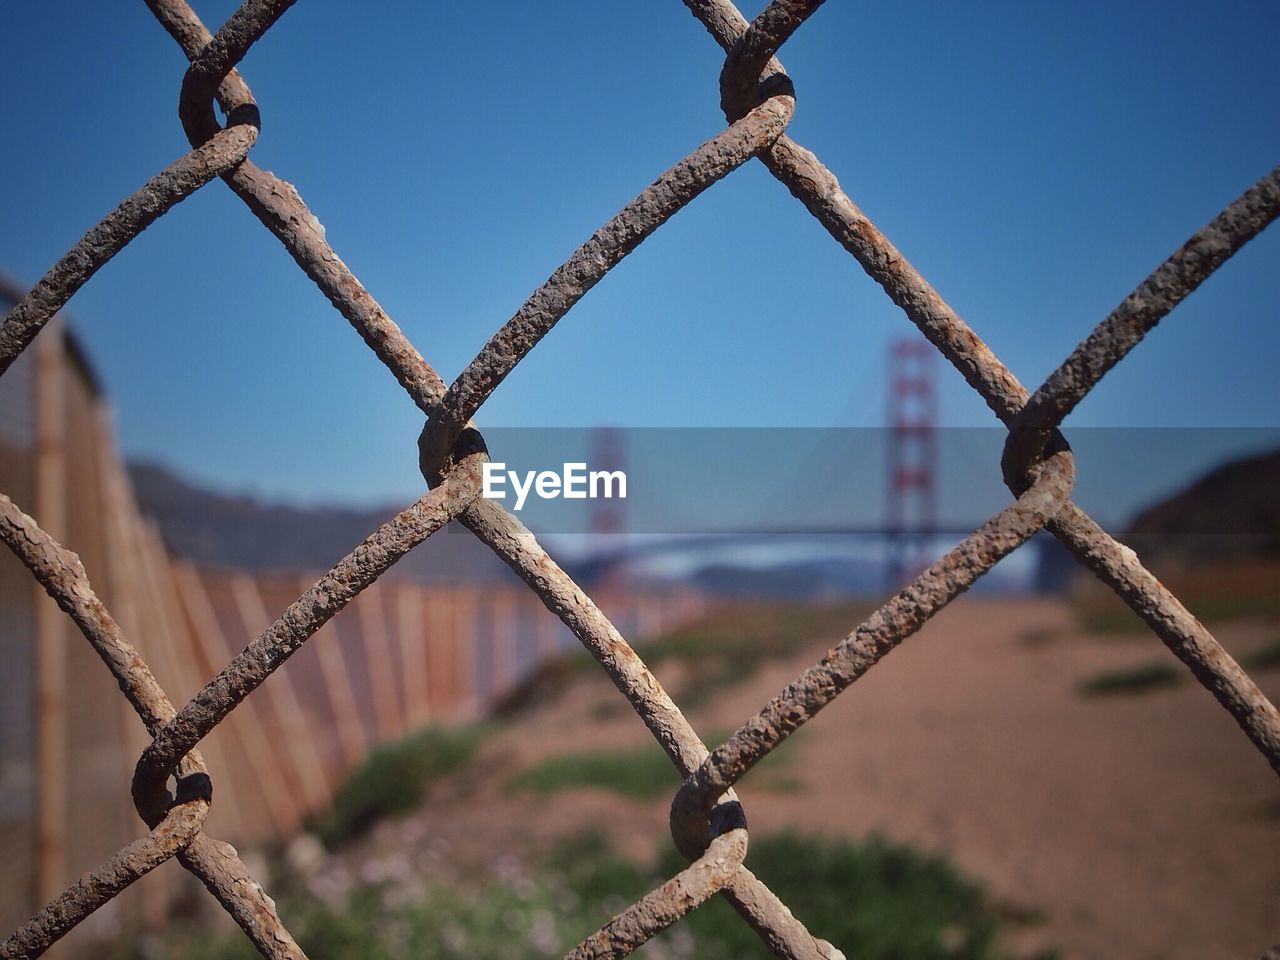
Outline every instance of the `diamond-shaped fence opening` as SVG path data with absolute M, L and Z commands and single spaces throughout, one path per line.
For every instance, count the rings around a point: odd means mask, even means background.
M 294 0 L 247 0 L 213 36 L 184 0 L 147 0 L 149 8 L 191 61 L 181 90 L 180 117 L 193 149 L 155 175 L 86 234 L 8 314 L 0 330 L 0 373 L 18 374 L 15 362 L 78 288 L 153 221 L 214 178 L 221 178 L 277 238 L 397 379 L 428 420 L 420 439 L 421 465 L 431 491 L 377 529 L 289 605 L 283 614 L 179 708 L 173 704 L 96 594 L 79 559 L 6 496 L 0 494 L 0 535 L 103 659 L 151 738 L 134 770 L 132 800 L 150 830 L 62 892 L 0 945 L 3 958 L 36 956 L 138 878 L 173 856 L 202 882 L 265 957 L 303 957 L 268 897 L 232 848 L 203 832 L 213 790 L 196 746 L 311 636 L 415 546 L 456 518 L 506 562 L 589 650 L 644 722 L 684 779 L 672 803 L 672 838 L 690 865 L 608 922 L 569 953 L 570 957 L 624 956 L 716 893 L 722 895 L 777 955 L 813 960 L 840 952 L 808 930 L 744 864 L 748 832 L 733 787 L 754 765 L 1001 559 L 1045 527 L 1134 610 L 1231 715 L 1273 768 L 1280 772 L 1280 715 L 1242 668 L 1160 582 L 1072 501 L 1073 457 L 1057 428 L 1065 416 L 1163 316 L 1280 213 L 1280 168 L 1266 175 L 1178 249 L 1133 291 L 1034 392 L 1028 391 L 853 203 L 819 159 L 785 133 L 795 105 L 791 83 L 774 54 L 822 0 L 775 0 L 749 25 L 729 0 L 684 0 L 726 55 L 719 90 L 728 125 L 653 182 L 586 241 L 492 338 L 452 384 L 446 384 L 338 257 L 294 187 L 248 160 L 259 130 L 256 102 L 235 66 Z M 751 159 L 757 159 L 860 264 L 1010 429 L 1002 467 L 1014 500 L 896 594 L 711 752 L 616 628 L 510 512 L 478 495 L 486 448 L 470 419 L 511 370 L 592 285 L 698 194 Z M 215 98 L 228 118 L 224 127 L 214 119 Z

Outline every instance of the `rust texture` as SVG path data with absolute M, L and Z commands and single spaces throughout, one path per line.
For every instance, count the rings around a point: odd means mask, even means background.
M 1266 175 L 1179 248 L 1102 321 L 1034 394 L 1029 392 L 844 192 L 816 155 L 786 136 L 797 99 L 776 52 L 823 0 L 773 0 L 750 25 L 729 0 L 683 0 L 725 52 L 719 93 L 728 125 L 666 171 L 585 241 L 494 335 L 452 384 L 446 384 L 327 243 L 322 226 L 292 185 L 248 160 L 260 128 L 257 104 L 236 66 L 295 0 L 246 0 L 214 36 L 184 0 L 144 0 L 190 61 L 179 97 L 179 118 L 192 148 L 119 204 L 58 261 L 0 324 L 0 376 L 87 279 L 172 206 L 219 176 L 277 239 L 399 382 L 427 420 L 418 444 L 428 493 L 375 531 L 340 561 L 178 710 L 94 592 L 80 559 L 0 493 L 0 536 L 93 646 L 152 738 L 134 768 L 133 800 L 150 831 L 69 886 L 0 945 L 0 958 L 36 957 L 127 885 L 172 857 L 199 879 L 265 957 L 303 958 L 268 896 L 230 846 L 202 831 L 214 792 L 196 747 L 205 736 L 329 620 L 415 546 L 456 518 L 512 568 L 595 658 L 684 778 L 671 806 L 671 839 L 690 865 L 607 922 L 567 955 L 576 958 L 624 957 L 714 894 L 724 897 L 773 952 L 781 957 L 829 960 L 843 955 L 809 931 L 748 867 L 749 832 L 733 788 L 760 760 L 997 563 L 1041 529 L 1048 529 L 1139 615 L 1234 718 L 1270 765 L 1280 773 L 1280 714 L 1218 642 L 1141 563 L 1070 500 L 1076 467 L 1058 427 L 1078 402 L 1175 306 L 1280 213 L 1280 167 Z M 954 366 L 1010 430 L 1002 465 L 1014 500 L 925 571 L 711 751 L 626 639 L 513 514 L 478 495 L 486 448 L 471 419 L 504 378 L 601 278 L 686 204 L 751 159 L 756 157 L 850 254 Z M 228 120 L 220 127 L 213 110 L 215 100 Z

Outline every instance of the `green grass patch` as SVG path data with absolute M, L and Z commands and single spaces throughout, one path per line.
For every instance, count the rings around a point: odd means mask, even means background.
M 815 934 L 832 943 L 848 957 L 864 960 L 998 960 L 1010 957 L 996 945 L 1000 928 L 1037 923 L 1035 910 L 1014 911 L 989 901 L 978 884 L 962 875 L 946 860 L 873 835 L 862 842 L 811 837 L 789 832 L 751 840 L 746 862 Z M 700 944 L 695 956 L 709 960 L 762 960 L 772 955 L 727 903 L 715 897 L 686 918 L 687 931 Z M 679 867 L 673 856 L 664 865 L 664 872 Z
M 1185 682 L 1191 676 L 1183 666 L 1162 661 L 1154 661 L 1133 667 L 1103 672 L 1081 683 L 1079 689 L 1082 694 L 1088 696 L 1106 696 L 1144 693 L 1177 686 Z M 1239 657 L 1240 665 L 1249 671 L 1259 671 L 1280 669 L 1280 640 L 1275 640 Z
M 1185 680 L 1188 674 L 1185 668 L 1164 662 L 1154 662 L 1134 667 L 1103 672 L 1080 683 L 1079 690 L 1083 695 L 1093 697 L 1139 694 L 1180 685 Z
M 534 670 L 512 689 L 500 697 L 493 705 L 493 713 L 500 718 L 509 718 L 543 704 L 554 702 L 559 695 L 578 678 L 600 675 L 600 666 L 588 652 L 578 649 L 545 659 Z
M 1260 648 L 1252 651 L 1241 658 L 1241 664 L 1248 670 L 1269 670 L 1280 669 L 1280 639 L 1276 639 Z
M 549 756 L 511 777 L 506 784 L 508 791 L 527 791 L 545 794 L 579 788 L 599 788 L 641 801 L 671 796 L 680 783 L 680 778 L 667 756 L 655 744 L 643 744 L 633 747 L 576 751 Z M 751 785 L 780 792 L 797 792 L 804 784 L 795 777 L 786 776 L 784 771 L 794 763 L 795 751 L 779 749 L 769 754 L 747 777 Z M 728 737 L 731 731 L 713 731 L 709 738 L 713 747 Z M 798 733 L 789 737 L 787 743 L 800 738 Z
M 713 693 L 749 680 L 765 662 L 814 648 L 815 641 L 833 643 L 849 633 L 876 608 L 870 603 L 811 604 L 791 602 L 735 604 L 715 611 L 687 625 L 637 644 L 637 651 L 650 667 L 680 663 L 685 676 L 674 696 L 686 708 L 704 703 Z M 599 676 L 599 664 L 584 650 L 548 660 L 494 706 L 498 716 L 509 716 L 555 699 L 563 689 L 582 676 Z
M 1196 617 L 1208 624 L 1241 619 L 1267 619 L 1273 621 L 1280 617 L 1280 564 L 1273 560 L 1209 564 L 1195 569 L 1171 571 L 1161 577 L 1162 581 Z M 1083 629 L 1096 634 L 1150 633 L 1150 628 L 1114 593 L 1094 582 L 1089 582 L 1071 592 L 1070 597 Z
M 875 607 L 868 603 L 810 604 L 796 603 L 742 604 L 713 614 L 664 635 L 645 645 L 639 652 L 655 668 L 665 663 L 681 663 L 685 676 L 675 699 L 686 707 L 697 706 L 722 689 L 740 684 L 752 678 L 765 663 L 814 648 L 817 643 L 833 644 L 851 632 Z
M 875 608 L 867 603 L 807 604 L 786 602 L 782 603 L 738 605 L 715 613 L 657 638 L 643 648 L 650 663 L 671 660 L 698 663 L 707 655 L 755 662 L 796 652 L 816 638 L 836 638 L 845 636 Z
M 670 794 L 679 786 L 680 778 L 666 755 L 657 746 L 647 745 L 634 748 L 583 751 L 552 755 L 525 769 L 508 780 L 505 787 L 512 791 L 527 791 L 545 794 L 577 788 L 592 787 L 608 790 L 637 800 L 647 800 Z
M 429 727 L 399 740 L 377 746 L 347 777 L 335 794 L 330 812 L 312 826 L 326 846 L 332 848 L 360 835 L 381 819 L 412 810 L 420 805 L 431 786 L 467 764 L 487 732 L 482 724 L 462 727 Z
M 1052 645 L 1062 640 L 1067 634 L 1059 627 L 1035 627 L 1023 631 L 1018 638 L 1021 645 L 1030 648 L 1040 648 Z
M 1107 636 L 1129 634 L 1150 636 L 1151 630 L 1133 610 L 1111 591 L 1093 582 L 1084 587 L 1076 590 L 1069 595 L 1080 629 L 1089 634 Z

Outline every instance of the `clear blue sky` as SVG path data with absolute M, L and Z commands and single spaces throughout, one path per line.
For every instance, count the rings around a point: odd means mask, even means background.
M 1028 385 L 1035 386 L 1155 264 L 1280 159 L 1280 76 L 1274 55 L 1280 8 L 1268 3 L 858 3 L 830 0 L 782 51 L 799 93 L 792 135 L 823 157 L 849 193 Z M 462 4 L 299 2 L 242 64 L 264 116 L 254 160 L 297 185 L 341 255 L 445 378 L 451 378 L 573 248 L 668 165 L 723 127 L 715 84 L 723 55 L 678 0 Z M 418 413 L 384 369 L 237 198 L 217 181 L 173 210 L 91 281 L 68 308 L 111 394 L 127 452 L 168 461 L 221 486 L 276 496 L 383 503 L 415 496 Z M 477 418 L 489 425 L 873 426 L 882 420 L 886 343 L 911 327 L 879 289 L 757 162 L 702 195 L 592 291 L 501 387 Z M 186 147 L 175 109 L 185 59 L 141 3 L 9 4 L 0 43 L 5 149 L 0 154 L 0 267 L 30 283 L 113 204 Z M 1182 306 L 1080 406 L 1069 425 L 1280 426 L 1280 232 L 1273 226 Z M 991 425 L 989 411 L 948 367 L 942 371 L 943 421 L 949 426 Z M 221 0 L 196 4 L 212 27 L 235 7 Z

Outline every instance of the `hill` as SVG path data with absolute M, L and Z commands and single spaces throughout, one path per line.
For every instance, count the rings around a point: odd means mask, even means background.
M 1140 512 L 1123 535 L 1145 557 L 1163 568 L 1177 568 L 1196 562 L 1240 561 L 1280 556 L 1280 503 L 1274 493 L 1280 486 L 1280 449 L 1261 454 L 1237 459 L 1217 467 L 1179 493 Z
M 256 571 L 310 571 L 328 567 L 404 506 L 365 510 L 328 506 L 301 507 L 211 491 L 159 464 L 134 462 L 129 465 L 129 477 L 142 512 L 156 522 L 169 549 L 201 565 L 230 567 Z M 457 524 L 451 524 L 407 555 L 387 576 L 439 582 L 492 582 L 512 575 L 486 546 Z

